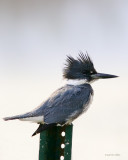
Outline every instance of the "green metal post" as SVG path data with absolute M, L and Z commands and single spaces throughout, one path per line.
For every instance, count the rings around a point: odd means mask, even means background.
M 72 142 L 72 134 L 73 126 L 72 124 L 70 125 L 66 125 L 62 127 L 60 126 L 56 126 L 49 129 L 41 133 L 40 134 L 40 141 L 39 156 L 39 160 L 71 160 Z

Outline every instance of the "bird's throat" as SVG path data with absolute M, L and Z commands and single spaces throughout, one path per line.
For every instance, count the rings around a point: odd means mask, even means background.
M 84 79 L 80 80 L 69 80 L 68 79 L 67 84 L 74 85 L 79 85 L 83 84 L 88 83 L 86 80 L 87 79 Z

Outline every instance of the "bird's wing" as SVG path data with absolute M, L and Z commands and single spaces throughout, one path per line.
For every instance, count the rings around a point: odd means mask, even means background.
M 84 85 L 76 85 L 78 86 L 71 85 L 67 85 L 63 87 L 55 92 L 53 94 L 46 102 L 42 107 L 43 107 L 43 111 L 44 121 L 46 124 L 57 123 L 61 124 L 65 123 L 69 120 L 72 119 L 72 120 L 76 118 L 79 114 L 81 114 L 84 108 L 83 107 L 83 106 L 87 107 L 88 102 L 89 104 L 90 98 L 90 97 L 93 91 L 92 90 L 91 86 L 88 84 Z
M 85 106 L 84 110 L 85 109 L 86 111 L 87 104 L 88 104 L 90 100 L 90 96 L 92 93 L 93 92 L 91 87 L 89 84 L 85 84 L 83 85 L 76 85 L 78 86 L 71 85 L 67 85 L 59 89 L 52 94 L 49 99 L 32 111 L 25 114 L 20 115 L 11 117 L 7 117 L 3 119 L 6 120 L 10 120 L 17 119 L 36 122 L 39 123 L 44 123 L 48 124 L 55 123 L 63 124 L 67 122 L 67 121 L 71 119 L 72 120 L 76 118 L 79 114 L 83 112 L 83 106 Z

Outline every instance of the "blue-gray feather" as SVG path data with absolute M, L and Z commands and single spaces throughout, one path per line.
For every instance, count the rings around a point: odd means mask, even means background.
M 97 73 L 97 72 L 94 67 L 93 63 L 88 54 L 86 54 L 80 53 L 78 58 L 76 59 L 75 59 L 71 56 L 67 56 L 67 63 L 65 64 L 66 66 L 63 71 L 63 77 L 67 79 L 86 79 L 87 81 L 91 81 L 91 79 L 90 75 L 93 74 Z
M 72 119 L 72 120 L 76 118 L 82 113 L 86 106 L 86 104 L 88 104 L 90 100 L 90 95 L 94 94 L 93 93 L 92 87 L 88 84 L 84 83 L 86 84 L 78 85 L 66 85 L 63 87 L 54 92 L 44 103 L 40 105 L 32 111 L 25 114 L 11 117 L 6 117 L 5 120 L 21 119 L 30 117 L 34 117 L 43 116 L 44 118 L 44 123 L 49 124 L 53 123 L 60 124 L 65 124 L 68 120 Z M 74 114 L 75 113 L 77 114 Z
M 36 109 L 33 113 L 34 115 L 36 114 L 39 116 L 43 115 L 44 117 L 44 122 L 47 124 L 54 123 L 61 124 L 66 123 L 66 121 L 70 119 L 74 119 L 81 114 L 83 110 L 85 105 L 89 103 L 90 97 L 93 93 L 93 91 L 90 85 L 88 84 L 84 84 L 80 85 L 67 85 L 59 89 L 52 94 L 48 100 L 37 108 Z M 70 116 L 75 112 L 77 112 L 77 114 L 72 117 Z

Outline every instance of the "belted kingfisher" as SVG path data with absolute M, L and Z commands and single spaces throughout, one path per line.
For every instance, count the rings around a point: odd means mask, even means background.
M 73 120 L 74 120 L 88 109 L 93 97 L 93 90 L 90 84 L 89 83 L 99 79 L 114 78 L 119 76 L 117 76 L 108 74 L 98 73 L 95 69 L 92 61 L 88 54 L 86 54 L 80 53 L 77 59 L 75 59 L 71 56 L 67 56 L 66 65 L 63 72 L 63 77 L 69 80 L 83 80 L 83 84 L 71 85 L 68 84 L 60 88 L 53 93 L 49 98 L 36 108 L 33 110 L 24 114 L 19 115 L 10 117 L 5 117 L 4 119 L 5 121 L 10 120 L 18 119 L 24 121 L 29 121 L 38 123 L 39 125 L 38 129 L 34 132 L 32 136 L 33 136 L 43 131 L 56 125 L 67 125 L 71 124 Z

